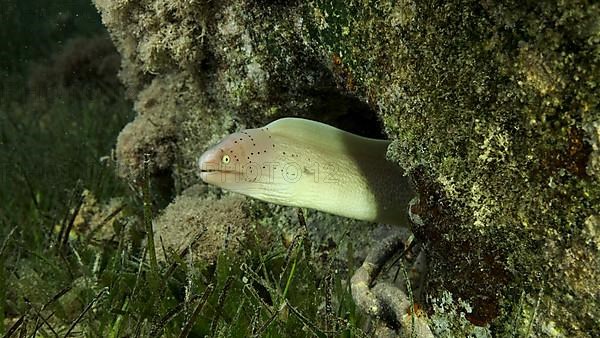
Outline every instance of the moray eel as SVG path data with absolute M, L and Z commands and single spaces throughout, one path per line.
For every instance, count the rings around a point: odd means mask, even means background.
M 362 137 L 319 122 L 298 118 L 281 118 L 261 128 L 245 130 L 231 134 L 201 155 L 198 161 L 201 179 L 205 182 L 233 192 L 239 193 L 268 202 L 281 205 L 310 208 L 341 216 L 367 221 L 401 225 L 407 225 L 407 204 L 414 195 L 409 182 L 400 167 L 386 160 L 386 152 L 390 141 Z

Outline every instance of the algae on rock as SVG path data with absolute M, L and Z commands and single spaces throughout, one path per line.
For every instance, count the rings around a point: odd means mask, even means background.
M 294 115 L 309 117 L 375 137 L 382 129 L 393 142 L 387 155 L 414 176 L 422 202 L 413 209 L 426 222 L 412 229 L 419 239 L 429 243 L 431 267 L 427 289 L 432 328 L 452 328 L 455 334 L 479 331 L 473 325 L 485 326 L 495 335 L 525 334 L 530 329 L 537 335 L 587 336 L 600 334 L 600 253 L 598 243 L 598 218 L 600 214 L 600 94 L 600 4 L 583 1 L 540 1 L 535 3 L 479 1 L 332 1 L 284 2 L 276 1 L 168 2 L 163 0 L 121 1 L 94 0 L 123 58 L 121 77 L 136 101 L 137 118 L 121 134 L 117 151 L 122 176 L 129 180 L 139 179 L 145 155 L 157 173 L 170 175 L 179 192 L 196 182 L 195 165 L 196 156 L 223 135 L 239 128 L 259 126 L 278 117 Z M 452 311 L 438 311 L 450 300 Z

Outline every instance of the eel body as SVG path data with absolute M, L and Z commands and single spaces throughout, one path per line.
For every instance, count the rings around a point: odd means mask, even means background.
M 282 118 L 261 128 L 245 130 L 231 134 L 201 155 L 198 161 L 201 179 L 210 184 L 268 202 L 282 205 L 311 208 L 337 215 L 361 220 L 401 225 L 406 224 L 408 202 L 414 195 L 409 182 L 400 167 L 386 160 L 386 153 L 389 141 L 362 137 L 319 122 L 298 118 Z

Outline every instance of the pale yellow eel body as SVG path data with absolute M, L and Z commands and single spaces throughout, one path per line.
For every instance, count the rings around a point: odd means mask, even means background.
M 297 118 L 284 118 L 275 121 L 262 128 L 249 129 L 229 135 L 219 143 L 205 152 L 199 159 L 202 180 L 210 184 L 268 202 L 283 205 L 310 208 L 354 219 L 400 225 L 406 225 L 408 202 L 414 195 L 407 178 L 398 166 L 386 160 L 386 153 L 389 141 L 362 137 L 319 122 Z

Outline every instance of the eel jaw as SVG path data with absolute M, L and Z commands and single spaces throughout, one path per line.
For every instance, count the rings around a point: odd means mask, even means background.
M 206 183 L 216 185 L 223 188 L 226 183 L 232 183 L 236 181 L 236 175 L 240 174 L 237 170 L 233 170 L 223 165 L 219 165 L 212 162 L 199 162 L 200 168 L 200 178 Z

